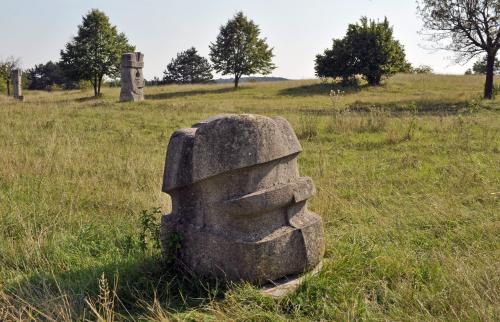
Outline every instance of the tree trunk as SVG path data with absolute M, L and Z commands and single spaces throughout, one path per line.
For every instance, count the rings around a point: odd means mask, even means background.
M 484 89 L 484 98 L 487 99 L 492 99 L 493 93 L 494 70 L 494 65 L 496 53 L 488 52 L 487 56 L 486 73 L 486 79 Z
M 94 96 L 96 97 L 98 96 L 97 85 L 97 79 L 98 78 L 94 77 L 94 81 L 92 83 L 94 91 Z
M 238 87 L 240 76 L 236 74 L 235 73 L 234 88 L 235 89 L 239 88 Z
M 98 85 L 97 96 L 100 96 L 100 93 L 102 81 L 102 76 L 100 76 L 98 80 Z
M 6 80 L 7 90 L 7 96 L 10 96 L 10 83 L 9 79 Z
M 381 78 L 381 74 L 380 74 L 375 73 L 368 76 L 367 79 L 369 85 L 374 86 L 380 85 Z

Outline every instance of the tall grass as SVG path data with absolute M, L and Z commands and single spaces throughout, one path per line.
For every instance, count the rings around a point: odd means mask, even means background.
M 500 268 L 498 260 L 500 201 L 500 101 L 479 102 L 483 79 L 473 76 L 398 75 L 379 87 L 347 90 L 333 105 L 329 93 L 336 86 L 312 81 L 299 81 L 244 85 L 238 92 L 222 85 L 147 87 L 147 102 L 118 104 L 118 89 L 105 89 L 103 98 L 93 99 L 90 92 L 27 92 L 24 104 L 0 96 L 0 320 L 45 320 L 49 321 L 110 320 L 277 320 L 497 320 L 500 313 Z M 160 191 L 167 140 L 173 131 L 217 113 L 254 113 L 286 116 L 298 134 L 304 150 L 299 159 L 301 174 L 313 177 L 318 190 L 309 207 L 323 217 L 327 242 L 324 268 L 294 293 L 282 299 L 265 298 L 251 285 L 204 280 L 161 259 L 155 237 L 160 213 L 170 211 L 170 199 Z

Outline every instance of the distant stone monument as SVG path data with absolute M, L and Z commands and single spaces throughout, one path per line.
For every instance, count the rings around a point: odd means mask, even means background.
M 257 284 L 262 284 L 282 278 L 310 271 L 320 263 L 324 253 L 323 227 L 321 217 L 307 209 L 306 202 L 316 192 L 311 178 L 299 176 L 297 157 L 302 149 L 290 124 L 282 117 L 271 118 L 257 115 L 219 115 L 196 124 L 192 128 L 181 129 L 173 133 L 168 144 L 162 190 L 172 196 L 172 213 L 162 216 L 161 238 L 163 251 L 167 255 L 174 255 L 197 274 L 235 281 L 246 281 Z
M 18 100 L 23 101 L 24 99 L 23 95 L 22 94 L 22 71 L 19 69 L 13 69 L 11 75 L 11 82 L 13 86 L 13 97 Z
M 121 84 L 120 101 L 140 101 L 144 100 L 144 90 L 143 92 L 144 84 L 143 71 L 142 71 L 144 64 L 144 55 L 138 51 L 134 53 L 126 53 L 122 55 L 121 62 Z

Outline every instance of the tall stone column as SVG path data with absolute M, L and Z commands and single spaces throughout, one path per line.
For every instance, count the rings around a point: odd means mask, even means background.
M 12 70 L 11 77 L 11 82 L 13 86 L 13 97 L 18 100 L 22 101 L 25 99 L 22 95 L 22 71 L 19 69 L 14 69 L 16 70 Z
M 138 51 L 134 53 L 126 53 L 122 55 L 121 62 L 121 84 L 120 101 L 140 101 L 144 100 L 144 90 L 143 92 L 144 84 L 143 71 L 142 71 L 144 64 L 144 55 Z

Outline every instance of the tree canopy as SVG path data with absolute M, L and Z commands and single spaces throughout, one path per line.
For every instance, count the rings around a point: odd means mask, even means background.
M 194 47 L 190 48 L 177 54 L 177 57 L 172 59 L 164 73 L 164 83 L 171 83 L 186 84 L 205 83 L 210 81 L 213 79 L 212 70 L 209 61 L 205 58 L 199 55 Z
M 491 99 L 493 91 L 493 81 L 495 58 L 500 46 L 500 0 L 420 0 L 418 10 L 423 20 L 425 33 L 429 36 L 429 40 L 436 44 L 436 48 L 449 50 L 455 52 L 457 61 L 461 62 L 469 60 L 481 54 L 486 54 L 486 79 L 484 89 L 484 98 Z
M 260 29 L 253 21 L 248 19 L 242 12 L 239 12 L 224 25 L 220 27 L 220 31 L 215 42 L 210 44 L 210 56 L 214 69 L 224 75 L 234 75 L 234 84 L 237 89 L 241 75 L 250 75 L 259 73 L 264 75 L 269 74 L 276 68 L 272 62 L 273 52 L 273 48 L 269 48 L 265 38 L 259 38 L 260 34 Z
M 432 74 L 433 72 L 433 70 L 431 66 L 425 65 L 419 65 L 419 66 L 411 68 L 411 72 L 417 74 Z
M 370 85 L 375 85 L 379 84 L 382 78 L 390 76 L 398 72 L 409 71 L 411 65 L 406 62 L 403 46 L 393 36 L 393 31 L 387 19 L 381 22 L 377 22 L 363 17 L 359 23 L 349 24 L 345 38 L 339 39 L 334 39 L 333 44 L 331 49 L 327 49 L 324 53 L 316 56 L 315 66 L 316 76 L 323 77 L 342 78 L 343 82 L 347 83 L 352 81 L 357 74 L 361 75 L 367 80 Z
M 27 88 L 31 90 L 49 90 L 53 89 L 54 85 L 59 86 L 65 89 L 71 89 L 76 87 L 76 84 L 70 80 L 65 76 L 60 64 L 49 61 L 48 63 L 35 65 L 34 67 L 27 70 L 26 72 L 28 84 L 27 83 Z
M 127 37 L 122 33 L 118 33 L 116 26 L 111 25 L 108 17 L 102 12 L 96 9 L 92 9 L 87 15 L 83 17 L 83 22 L 78 28 L 78 33 L 71 41 L 67 43 L 65 49 L 61 51 L 61 66 L 68 77 L 75 81 L 84 80 L 90 81 L 93 86 L 95 96 L 100 95 L 101 84 L 104 76 L 115 78 L 119 76 L 121 55 L 126 52 L 131 52 L 135 50 L 134 46 L 129 45 Z

